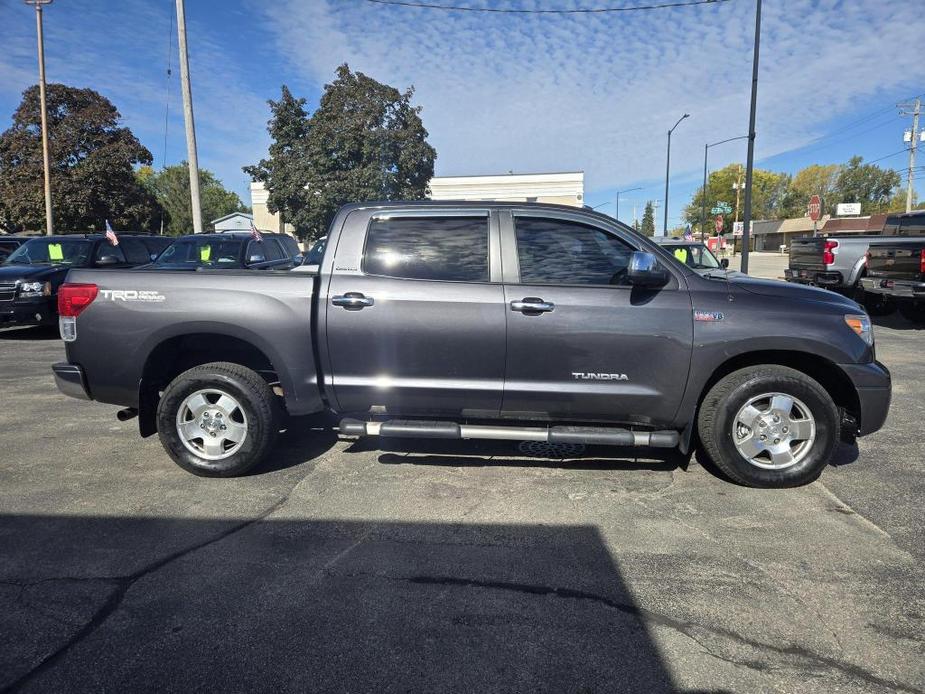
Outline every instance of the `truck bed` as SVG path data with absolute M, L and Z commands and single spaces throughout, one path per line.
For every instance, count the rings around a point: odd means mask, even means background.
M 201 335 L 199 340 L 184 337 L 184 343 L 175 345 L 180 359 L 184 350 L 208 351 L 210 343 L 239 341 L 257 346 L 271 364 L 292 414 L 305 414 L 323 409 L 313 355 L 312 307 L 317 277 L 311 273 L 223 271 L 172 273 L 144 270 L 111 271 L 73 270 L 67 276 L 67 282 L 96 284 L 100 294 L 78 319 L 78 341 L 66 343 L 68 361 L 93 375 L 91 397 L 97 401 L 138 406 L 139 381 L 150 376 L 144 372 L 154 348 L 162 349 L 175 336 Z

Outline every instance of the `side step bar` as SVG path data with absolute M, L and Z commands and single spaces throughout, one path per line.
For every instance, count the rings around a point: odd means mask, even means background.
M 679 433 L 675 431 L 635 431 L 623 428 L 567 426 L 533 427 L 486 425 L 469 425 L 446 421 L 410 420 L 391 420 L 380 422 L 366 422 L 356 419 L 346 418 L 340 421 L 339 429 L 342 434 L 350 436 L 382 436 L 416 438 L 461 439 L 482 439 L 592 444 L 629 447 L 636 446 L 641 447 L 674 448 L 679 444 Z

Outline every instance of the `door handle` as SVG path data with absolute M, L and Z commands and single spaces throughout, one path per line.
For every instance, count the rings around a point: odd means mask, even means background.
M 532 297 L 528 297 L 518 301 L 511 301 L 511 310 L 529 314 L 534 313 L 552 312 L 555 307 L 554 303 L 544 301 L 540 298 Z
M 367 297 L 363 294 L 358 292 L 348 292 L 344 294 L 332 297 L 332 304 L 343 307 L 349 310 L 359 310 L 367 306 L 372 306 L 374 302 L 373 298 Z

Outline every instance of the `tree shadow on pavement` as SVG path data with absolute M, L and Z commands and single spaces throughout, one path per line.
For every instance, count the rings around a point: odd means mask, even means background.
M 664 692 L 677 690 L 649 630 L 687 631 L 687 622 L 640 609 L 595 526 L 433 523 L 340 520 L 206 519 L 183 518 L 9 515 L 0 519 L 0 691 L 259 691 L 446 692 L 501 691 Z
M 904 318 L 898 311 L 885 316 L 872 316 L 871 320 L 874 326 L 884 327 L 896 330 L 907 331 L 918 331 L 925 330 L 925 324 L 917 324 Z

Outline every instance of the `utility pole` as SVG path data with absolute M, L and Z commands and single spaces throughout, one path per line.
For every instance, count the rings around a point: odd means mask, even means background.
M 758 74 L 759 66 L 760 30 L 762 0 L 756 0 L 756 19 L 754 41 L 750 112 L 749 123 L 745 189 L 745 202 L 742 244 L 743 244 L 740 269 L 744 274 L 748 273 L 751 214 L 752 208 L 752 194 L 754 151 L 757 99 Z
M 184 116 L 186 132 L 193 227 L 194 234 L 203 232 L 200 193 L 198 158 L 197 151 L 188 59 L 184 0 L 176 0 L 177 21 L 178 27 L 181 86 L 184 105 Z
M 913 104 L 899 104 L 901 109 L 913 108 L 911 114 L 913 118 L 909 151 L 909 158 L 907 186 L 906 212 L 912 212 L 914 193 L 914 175 L 915 159 L 919 138 L 919 130 L 918 126 L 921 107 L 921 98 L 917 97 Z M 908 111 L 902 110 L 899 114 L 903 116 L 911 115 Z
M 39 75 L 39 84 L 43 157 L 44 189 L 44 196 L 46 219 L 46 235 L 50 236 L 54 233 L 50 168 L 50 156 L 48 136 L 46 96 L 46 86 L 44 52 L 43 25 L 43 5 L 51 4 L 52 0 L 25 0 L 26 4 L 35 6 L 36 13 Z
M 667 231 L 669 191 L 670 163 L 671 136 L 673 132 L 684 119 L 688 118 L 690 114 L 684 113 L 667 133 L 666 175 L 665 186 L 663 233 L 662 236 L 667 236 Z

